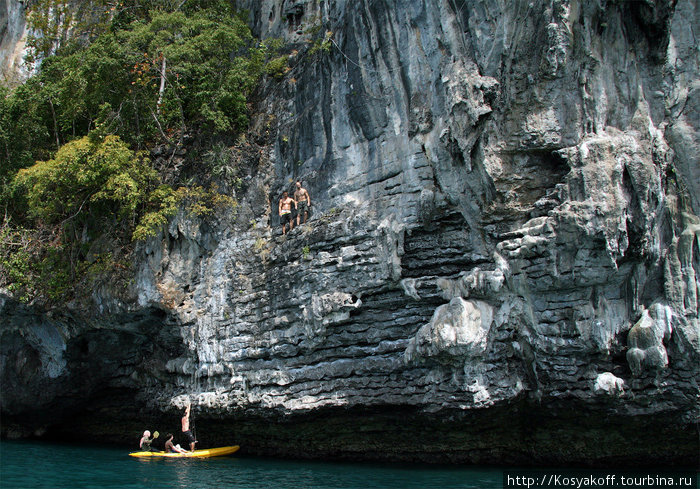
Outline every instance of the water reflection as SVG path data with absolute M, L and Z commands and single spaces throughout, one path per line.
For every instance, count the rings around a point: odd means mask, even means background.
M 501 487 L 501 472 L 493 469 L 399 466 L 395 465 L 325 463 L 315 462 L 296 462 L 235 456 L 209 459 L 173 459 L 169 458 L 135 459 L 127 456 L 126 450 L 109 447 L 91 447 L 3 441 L 0 445 L 0 488 L 41 488 L 62 489 L 84 488 L 107 489 L 216 489 L 303 488 L 307 489 L 394 488 L 468 488 Z

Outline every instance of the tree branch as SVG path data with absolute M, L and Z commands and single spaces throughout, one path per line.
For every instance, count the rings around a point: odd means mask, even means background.
M 159 94 L 157 104 L 157 112 L 160 116 L 160 110 L 164 93 L 166 80 L 166 57 L 162 54 L 162 63 L 160 73 L 160 83 Z
M 164 139 L 169 142 L 170 140 L 166 134 L 164 132 L 157 116 L 151 109 L 150 111 L 154 119 L 155 120 L 159 130 Z
M 53 120 L 55 139 L 56 139 L 57 149 L 60 149 L 60 142 L 59 138 L 57 122 L 55 110 L 53 102 L 50 96 L 48 99 L 50 106 Z

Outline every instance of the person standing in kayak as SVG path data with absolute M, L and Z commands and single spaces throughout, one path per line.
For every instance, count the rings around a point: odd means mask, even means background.
M 190 409 L 191 405 L 188 404 L 184 412 L 184 414 L 181 420 L 182 426 L 182 433 L 185 438 L 190 446 L 190 451 L 194 451 L 195 445 L 197 442 L 192 434 L 190 430 Z

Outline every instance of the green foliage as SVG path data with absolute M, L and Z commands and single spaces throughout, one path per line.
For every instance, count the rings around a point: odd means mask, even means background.
M 94 283 L 108 276 L 111 283 L 128 268 L 123 259 L 119 261 L 111 252 L 93 253 L 81 260 L 75 260 L 75 249 L 92 249 L 94 245 L 86 242 L 76 247 L 76 243 L 62 240 L 59 235 L 49 240 L 45 228 L 27 229 L 12 225 L 7 219 L 0 230 L 0 285 L 13 293 L 21 302 L 28 302 L 38 297 L 50 303 L 81 295 L 88 295 L 94 288 Z
M 27 292 L 31 289 L 31 265 L 34 261 L 30 246 L 32 233 L 25 229 L 11 226 L 7 218 L 0 230 L 0 286 L 6 287 L 10 291 L 17 294 L 21 300 L 27 301 L 31 295 Z
M 221 143 L 217 143 L 208 151 L 203 155 L 203 162 L 206 166 L 213 177 L 229 186 L 239 187 L 241 183 L 239 161 L 236 152 L 231 148 Z
M 39 101 L 34 86 L 34 80 L 11 91 L 5 87 L 0 86 L 0 153 L 2 161 L 0 165 L 0 183 L 7 183 L 18 169 L 31 165 L 35 160 L 44 158 L 50 155 L 46 148 L 57 149 L 55 141 L 51 139 L 51 133 L 48 128 L 52 125 L 49 105 Z
M 81 278 L 84 262 L 82 262 L 79 270 L 74 270 L 71 266 L 65 246 L 51 247 L 46 248 L 43 258 L 36 267 L 37 282 L 43 293 L 50 301 L 57 301 L 66 296 L 71 289 L 73 283 Z
M 62 146 L 52 160 L 38 162 L 29 168 L 18 171 L 11 186 L 25 196 L 28 213 L 33 229 L 28 230 L 12 225 L 6 220 L 0 232 L 0 286 L 6 286 L 24 300 L 40 295 L 51 301 L 57 301 L 75 293 L 81 283 L 84 290 L 89 290 L 88 284 L 116 267 L 120 258 L 104 247 L 121 249 L 128 240 L 142 240 L 157 235 L 179 208 L 199 217 L 230 214 L 236 207 L 236 199 L 219 193 L 216 188 L 181 187 L 176 190 L 167 185 L 157 184 L 158 176 L 143 153 L 134 152 L 116 136 L 103 136 L 92 134 Z
M 158 175 L 149 165 L 145 154 L 132 152 L 117 136 L 108 136 L 103 139 L 87 137 L 66 144 L 57 153 L 55 159 L 37 163 L 32 167 L 19 171 L 13 185 L 23 188 L 26 195 L 30 217 L 39 220 L 44 224 L 77 227 L 91 226 L 95 222 L 111 217 L 123 222 L 139 222 L 132 235 L 133 239 L 143 239 L 156 234 L 181 204 L 193 215 L 206 216 L 217 210 L 228 208 L 233 209 L 236 205 L 235 199 L 219 193 L 215 188 L 205 189 L 199 186 L 181 187 L 176 190 L 167 185 L 155 185 Z
M 290 67 L 288 65 L 289 58 L 286 54 L 272 59 L 269 61 L 266 67 L 266 72 L 268 75 L 278 79 L 282 78 L 290 71 Z
M 33 166 L 18 172 L 14 184 L 25 189 L 29 210 L 29 216 L 48 224 L 66 224 L 70 221 L 83 221 L 108 209 L 122 219 L 133 216 L 138 206 L 144 202 L 148 188 L 157 177 L 156 173 L 147 163 L 145 155 L 133 152 L 116 136 L 109 136 L 101 140 L 95 141 L 88 137 L 73 141 L 61 147 L 54 159 L 37 163 Z
M 28 25 L 36 35 L 28 40 L 33 60 L 40 60 L 37 74 L 16 88 L 0 87 L 0 203 L 7 218 L 0 229 L 0 287 L 7 287 L 24 300 L 42 297 L 50 301 L 64 300 L 82 288 L 89 292 L 92 282 L 123 268 L 134 241 L 156 236 L 179 209 L 203 218 L 232 216 L 236 206 L 235 198 L 222 194 L 211 182 L 220 183 L 227 192 L 240 188 L 242 151 L 220 144 L 195 154 L 203 155 L 192 172 L 198 178 L 187 186 L 165 185 L 143 150 L 157 146 L 176 148 L 193 135 L 205 149 L 208 141 L 231 141 L 247 127 L 247 101 L 262 75 L 281 77 L 288 71 L 287 57 L 278 55 L 284 44 L 280 40 L 256 41 L 232 0 L 76 0 L 38 0 L 28 4 Z
M 179 199 L 175 191 L 169 185 L 160 185 L 148 195 L 148 208 L 151 209 L 142 216 L 132 235 L 132 240 L 144 240 L 157 234 L 165 225 L 170 217 L 176 213 Z
M 111 251 L 104 251 L 105 247 L 119 248 L 122 233 L 129 233 L 133 223 L 153 199 L 152 189 L 159 175 L 150 167 L 144 154 L 131 151 L 127 145 L 116 136 L 102 137 L 92 134 L 62 146 L 53 159 L 42 161 L 17 173 L 11 184 L 14 191 L 24 196 L 27 208 L 27 219 L 33 228 L 25 229 L 5 221 L 0 248 L 1 282 L 17 293 L 21 299 L 28 300 L 39 294 L 49 301 L 56 301 L 71 294 L 82 284 L 86 284 L 112 268 L 116 259 Z
M 26 17 L 30 33 L 27 40 L 29 55 L 27 60 L 31 63 L 48 56 L 57 48 L 75 48 L 70 44 L 85 44 L 103 33 L 127 28 L 132 22 L 149 18 L 151 12 L 169 12 L 182 11 L 189 15 L 201 11 L 215 12 L 217 18 L 222 20 L 236 16 L 235 3 L 230 0 L 130 0 L 73 0 L 69 2 L 62 0 L 34 0 L 27 3 Z
M 256 42 L 242 17 L 236 14 L 231 2 L 224 0 L 204 0 L 172 3 L 162 0 L 141 2 L 131 0 L 116 4 L 103 0 L 80 1 L 74 12 L 59 0 L 41 0 L 32 6 L 30 19 L 42 42 L 56 43 L 62 35 L 55 30 L 73 21 L 72 32 L 85 32 L 76 42 L 61 41 L 55 55 L 44 57 L 51 49 L 35 47 L 36 53 L 42 60 L 39 73 L 15 90 L 0 89 L 0 152 L 10 163 L 0 171 L 10 172 L 47 158 L 63 144 L 99 128 L 106 134 L 117 134 L 130 145 L 141 148 L 162 142 L 177 143 L 183 134 L 201 132 L 211 135 L 241 131 L 247 126 L 247 99 L 264 72 L 274 73 L 284 69 L 279 59 L 270 60 L 281 46 L 280 41 Z M 64 20 L 59 22 L 53 17 L 64 11 Z M 75 13 L 90 10 L 91 15 Z
M 182 12 L 164 13 L 155 13 L 149 23 L 137 22 L 132 25 L 132 29 L 119 32 L 117 38 L 130 52 L 141 53 L 141 57 L 134 59 L 132 87 L 133 91 L 140 100 L 147 101 L 153 113 L 160 114 L 162 127 L 173 129 L 181 127 L 185 122 L 198 122 L 217 132 L 240 129 L 247 123 L 246 110 L 247 96 L 257 82 L 261 66 L 260 51 L 250 48 L 253 39 L 247 26 L 237 16 L 225 19 L 208 11 L 197 11 L 189 16 Z M 160 92 L 161 80 L 164 84 L 164 91 Z
M 27 302 L 33 299 L 36 295 L 41 294 L 48 299 L 56 298 L 66 291 L 70 283 L 70 267 L 63 266 L 70 259 L 62 251 L 66 248 L 58 241 L 52 240 L 42 244 L 43 230 L 29 229 L 13 225 L 7 217 L 0 230 L 0 287 L 4 287 L 15 295 L 20 301 Z
M 206 189 L 200 186 L 192 187 L 180 187 L 177 191 L 178 199 L 190 214 L 200 217 L 204 217 L 209 216 L 215 213 L 219 214 L 223 214 L 234 211 L 238 205 L 235 199 L 227 195 L 219 193 L 217 188 L 214 187 Z
M 329 54 L 331 50 L 332 45 L 332 41 L 333 31 L 326 31 L 324 38 L 312 41 L 308 52 L 309 56 L 313 56 L 318 53 L 325 54 Z
M 175 190 L 166 185 L 161 185 L 149 195 L 149 205 L 151 210 L 142 216 L 132 235 L 133 240 L 144 240 L 155 236 L 175 213 L 181 207 L 190 214 L 199 217 L 206 217 L 216 213 L 222 215 L 234 211 L 238 204 L 235 199 L 227 195 L 219 193 L 215 187 L 207 189 L 200 186 L 188 187 L 181 187 Z

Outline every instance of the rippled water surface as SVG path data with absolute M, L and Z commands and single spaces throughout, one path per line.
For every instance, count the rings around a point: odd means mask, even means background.
M 342 463 L 298 462 L 236 456 L 206 459 L 136 459 L 128 456 L 126 450 L 120 448 L 66 445 L 32 442 L 2 441 L 0 445 L 0 488 L 94 488 L 99 489 L 122 488 L 134 489 L 259 488 L 285 489 L 290 488 L 320 489 L 377 488 L 487 488 L 501 487 L 501 471 L 495 469 Z

